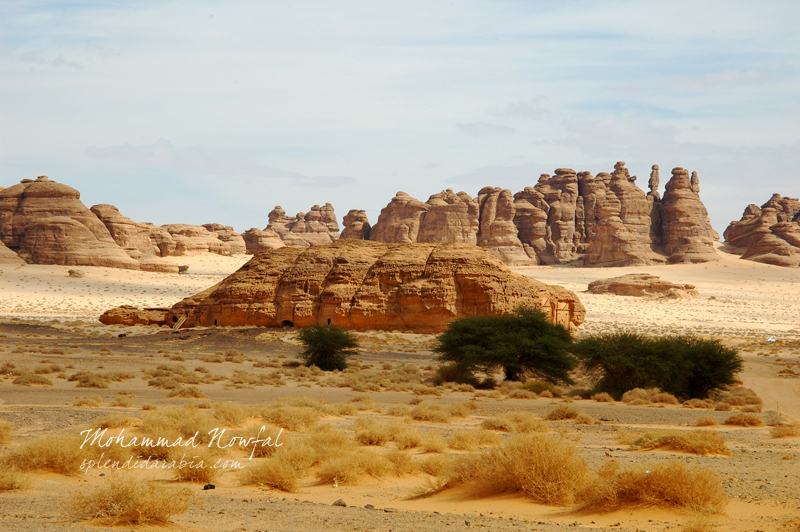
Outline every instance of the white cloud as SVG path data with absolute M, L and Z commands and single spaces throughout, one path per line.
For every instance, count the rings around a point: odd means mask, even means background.
M 536 120 L 543 118 L 551 114 L 551 112 L 540 104 L 543 98 L 538 98 L 530 101 L 522 101 L 515 103 L 509 103 L 503 111 L 490 110 L 489 113 L 495 116 L 506 116 L 521 117 Z
M 475 137 L 499 135 L 511 135 L 516 133 L 517 129 L 502 125 L 483 122 L 473 122 L 475 123 L 460 124 L 456 124 L 456 127 L 465 134 L 471 137 Z
M 76 69 L 82 69 L 83 65 L 74 61 L 67 61 L 63 53 L 60 53 L 50 59 L 46 53 L 36 50 L 27 50 L 29 51 L 21 52 L 13 57 L 18 61 L 24 63 L 43 65 L 58 67 L 64 66 Z

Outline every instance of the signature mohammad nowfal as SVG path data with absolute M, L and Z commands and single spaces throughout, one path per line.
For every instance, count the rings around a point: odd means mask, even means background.
M 106 436 L 107 429 L 91 428 L 79 432 L 85 438 L 80 447 L 82 449 L 86 446 L 96 446 L 100 448 L 108 448 L 115 444 L 125 448 L 131 447 L 142 448 L 195 448 L 201 445 L 198 441 L 199 431 L 187 439 L 180 436 L 172 440 L 162 437 L 138 436 L 126 436 L 123 428 L 118 435 Z M 195 461 L 191 459 L 187 460 L 184 454 L 180 460 L 151 460 L 151 455 L 146 458 L 141 456 L 134 460 L 134 456 L 125 461 L 105 459 L 103 453 L 98 460 L 84 459 L 80 469 L 86 473 L 92 468 L 127 469 L 151 469 L 202 468 L 207 467 L 203 460 Z M 262 446 L 280 447 L 279 439 L 283 431 L 282 427 L 273 440 L 271 436 L 261 437 L 267 428 L 262 426 L 256 436 L 247 438 L 236 435 L 223 444 L 222 440 L 226 429 L 215 428 L 207 433 L 212 436 L 206 447 L 211 448 L 215 446 L 220 449 L 240 448 L 252 450 L 248 459 L 252 459 L 257 447 Z M 219 459 L 211 468 L 244 468 L 238 462 Z

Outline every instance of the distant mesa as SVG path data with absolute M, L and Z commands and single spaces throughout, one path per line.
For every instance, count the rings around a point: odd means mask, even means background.
M 218 284 L 174 305 L 166 317 L 167 325 L 183 322 L 182 327 L 219 326 L 303 327 L 314 324 L 331 324 L 351 329 L 400 330 L 422 332 L 441 332 L 452 319 L 467 315 L 506 314 L 523 304 L 540 308 L 554 321 L 576 329 L 584 320 L 585 308 L 575 294 L 561 287 L 550 286 L 512 271 L 491 252 L 466 243 L 387 244 L 354 239 L 341 239 L 329 244 L 305 248 L 285 247 L 258 254 L 236 272 Z
M 764 204 L 760 207 L 754 204 L 748 205 L 739 221 L 732 221 L 724 233 L 725 242 L 743 259 L 785 267 L 800 267 L 800 201 L 796 198 L 784 197 L 776 193 Z
M 694 285 L 686 284 L 678 284 L 663 280 L 654 275 L 642 273 L 635 273 L 612 278 L 590 282 L 588 286 L 588 292 L 594 294 L 611 294 L 625 296 L 682 299 L 691 299 L 701 297 Z

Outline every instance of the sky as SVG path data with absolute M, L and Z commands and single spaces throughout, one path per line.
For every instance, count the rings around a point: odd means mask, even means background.
M 86 206 L 109 202 L 138 222 L 232 225 L 238 231 L 268 225 L 268 214 L 276 204 L 293 214 L 330 201 L 340 219 L 351 209 L 365 209 L 372 223 L 398 190 L 422 200 L 448 187 L 475 196 L 484 185 L 520 190 L 560 167 L 606 173 L 623 160 L 644 190 L 653 164 L 661 166 L 661 192 L 673 166 L 697 171 L 712 224 L 720 234 L 750 203 L 763 204 L 774 193 L 800 197 L 800 3 L 783 1 L 612 1 L 343 0 L 243 1 L 0 1 L 0 187 L 42 174 L 78 189 Z

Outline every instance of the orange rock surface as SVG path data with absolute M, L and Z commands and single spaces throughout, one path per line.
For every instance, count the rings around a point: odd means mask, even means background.
M 512 271 L 491 253 L 473 245 L 461 243 L 427 244 L 386 244 L 368 241 L 345 239 L 327 245 L 304 248 L 285 247 L 258 254 L 239 270 L 220 283 L 175 305 L 166 316 L 169 325 L 186 317 L 183 327 L 202 326 L 251 326 L 278 327 L 290 325 L 299 327 L 326 323 L 357 330 L 378 329 L 436 333 L 443 331 L 449 321 L 462 316 L 509 313 L 522 304 L 541 308 L 554 321 L 572 328 L 579 326 L 585 318 L 585 308 L 575 294 L 561 287 L 550 286 Z

